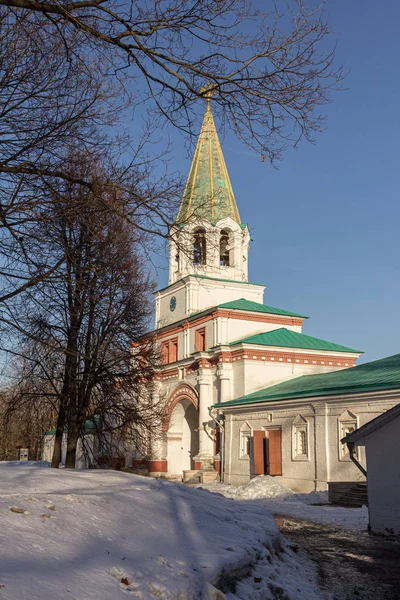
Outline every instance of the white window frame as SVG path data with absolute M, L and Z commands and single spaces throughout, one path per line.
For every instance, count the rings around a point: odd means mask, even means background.
M 347 431 L 351 426 L 355 430 L 359 428 L 358 421 L 358 416 L 347 409 L 338 419 L 338 451 L 339 461 L 351 461 L 348 449 L 346 444 L 342 444 L 341 439 L 345 437 L 349 432 Z M 355 455 L 357 458 L 357 446 L 355 446 Z
M 249 460 L 250 458 L 251 448 L 252 428 L 248 422 L 246 422 L 240 427 L 239 446 L 239 458 L 242 460 Z M 246 452 L 248 448 L 249 452 Z
M 309 424 L 306 418 L 299 414 L 294 420 L 292 424 L 292 461 L 310 461 L 309 435 Z M 303 432 L 305 439 L 305 453 L 299 453 L 301 435 Z

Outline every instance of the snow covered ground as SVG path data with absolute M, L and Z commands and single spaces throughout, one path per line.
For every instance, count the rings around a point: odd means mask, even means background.
M 367 530 L 368 522 L 368 507 L 356 508 L 345 508 L 328 505 L 328 492 L 312 492 L 308 494 L 295 493 L 281 484 L 276 479 L 269 476 L 259 476 L 240 486 L 235 486 L 217 483 L 198 486 L 211 492 L 221 494 L 228 498 L 241 501 L 254 501 L 275 513 L 317 523 L 323 523 L 349 530 Z
M 282 540 L 268 503 L 236 500 L 202 490 L 116 471 L 78 471 L 56 470 L 18 463 L 0 463 L 0 598 L 6 600 L 56 600 L 67 598 L 78 600 L 112 600 L 120 598 L 175 600 L 256 600 L 278 598 L 285 600 L 317 600 L 324 597 L 318 587 L 314 565 L 300 552 Z

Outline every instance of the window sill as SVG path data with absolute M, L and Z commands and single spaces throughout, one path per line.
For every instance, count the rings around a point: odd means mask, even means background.
M 343 456 L 339 457 L 339 462 L 352 462 L 350 457 L 348 456 Z M 354 457 L 358 460 L 360 459 L 356 456 Z
M 294 456 L 292 457 L 292 461 L 297 462 L 308 462 L 310 461 L 310 457 L 306 455 L 300 455 L 298 456 Z

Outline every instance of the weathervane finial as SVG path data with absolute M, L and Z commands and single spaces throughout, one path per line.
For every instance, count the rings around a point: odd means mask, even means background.
M 209 107 L 213 94 L 214 96 L 215 91 L 215 87 L 210 83 L 212 82 L 208 82 L 204 87 L 200 88 L 200 91 L 203 96 L 206 100 Z

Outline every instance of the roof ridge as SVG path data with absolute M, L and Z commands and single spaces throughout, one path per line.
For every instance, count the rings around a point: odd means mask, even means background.
M 400 353 L 349 368 L 325 373 L 319 373 L 299 376 L 282 382 L 276 383 L 241 397 L 217 406 L 248 404 L 260 402 L 268 402 L 308 397 L 374 391 L 400 389 Z
M 243 298 L 239 299 L 230 301 L 219 304 L 217 307 L 222 308 L 226 308 L 230 305 L 241 303 L 246 303 L 246 305 L 251 305 L 252 308 L 239 307 L 237 308 L 232 307 L 233 310 L 247 310 L 250 312 L 262 312 L 272 314 L 277 314 L 307 319 L 307 316 L 292 312 L 285 309 L 282 309 L 254 301 Z M 259 310 L 256 309 L 259 308 Z
M 230 343 L 230 345 L 239 344 L 239 343 L 293 348 L 294 349 L 308 349 L 312 350 L 345 352 L 356 353 L 362 353 L 362 351 L 358 350 L 333 342 L 307 334 L 290 330 L 286 327 L 281 327 L 269 331 L 251 335 Z M 302 343 L 297 346 L 295 342 L 302 339 Z M 271 338 L 271 343 L 269 340 L 265 338 Z M 291 337 L 294 342 L 291 342 Z

